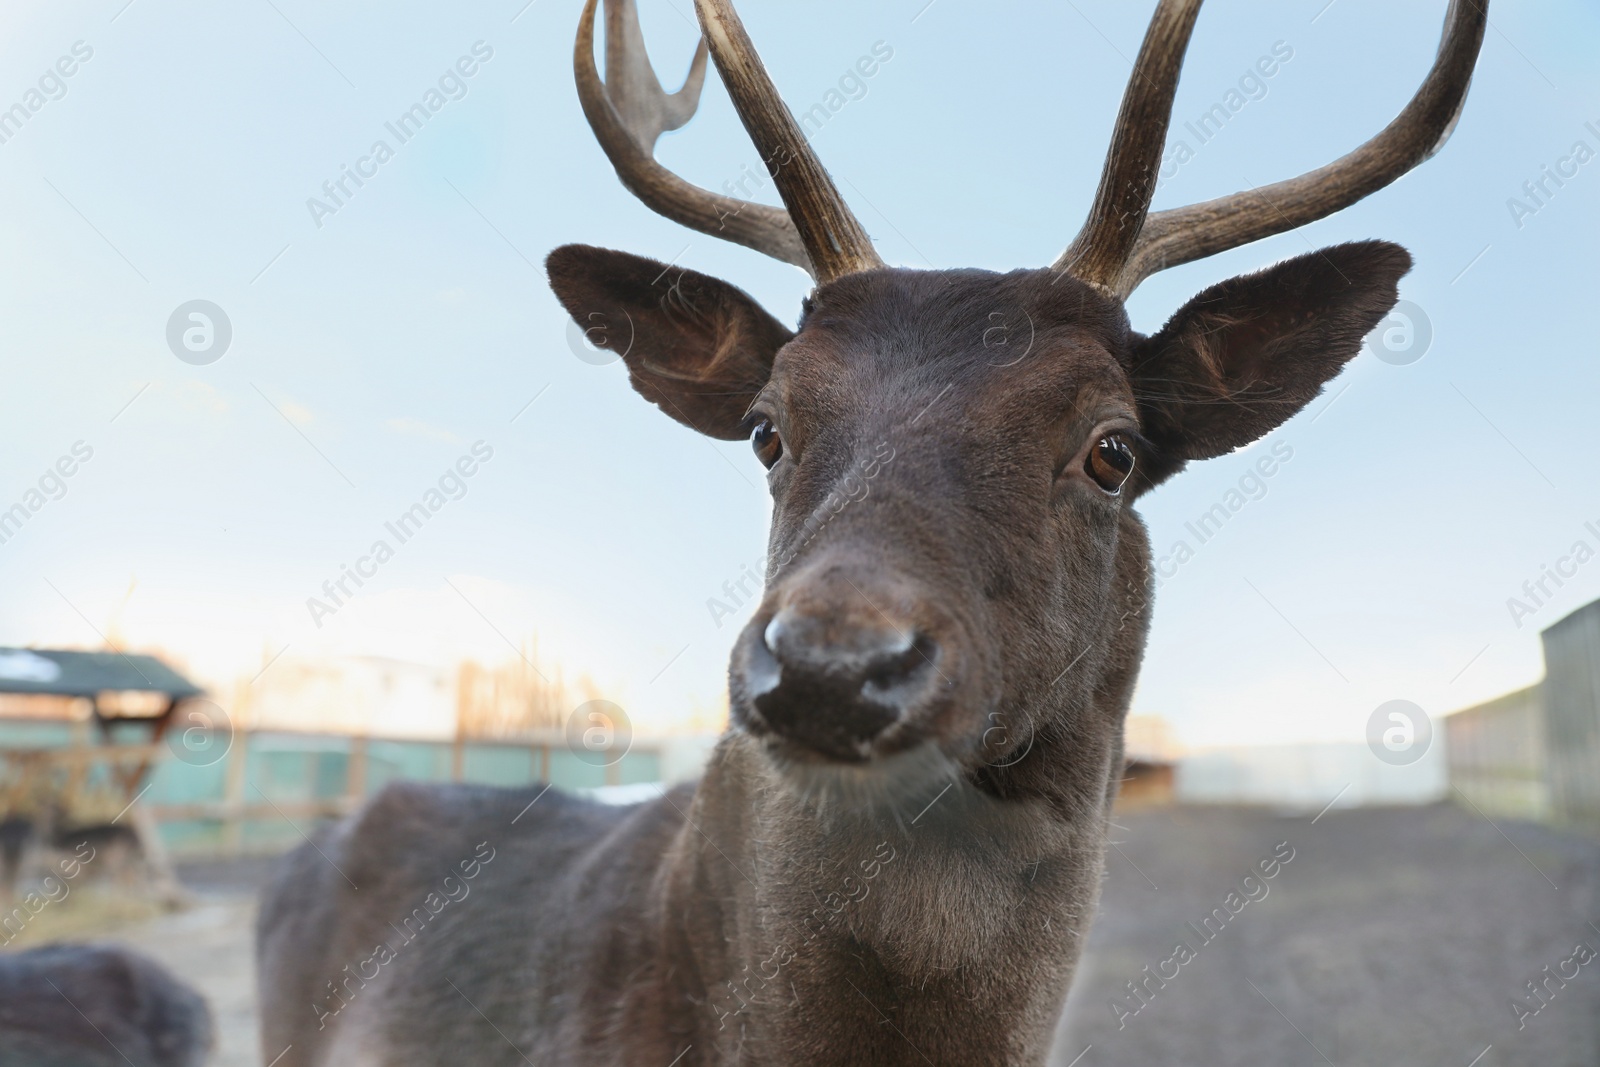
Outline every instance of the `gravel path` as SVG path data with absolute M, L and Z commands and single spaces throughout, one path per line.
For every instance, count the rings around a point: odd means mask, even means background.
M 205 892 L 195 907 L 122 930 L 113 938 L 155 958 L 201 991 L 209 1003 L 217 1026 L 218 1042 L 210 1067 L 258 1067 L 260 1060 L 253 966 L 254 895 L 236 892 Z
M 1067 1010 L 1053 1063 L 1061 1067 L 1136 1067 L 1263 1065 L 1499 1067 L 1594 1067 L 1600 1063 L 1600 957 L 1585 965 L 1571 960 L 1579 943 L 1600 952 L 1600 842 L 1526 824 L 1492 824 L 1473 812 L 1443 807 L 1333 811 L 1316 820 L 1232 809 L 1180 808 L 1121 814 L 1097 921 Z M 1275 849 L 1294 858 L 1277 866 L 1274 878 L 1244 881 Z M 1546 1001 L 1534 1000 L 1524 983 L 1545 980 Z M 1129 981 L 1142 983 L 1143 998 L 1129 992 Z M 1182 939 L 1193 958 L 1174 950 Z

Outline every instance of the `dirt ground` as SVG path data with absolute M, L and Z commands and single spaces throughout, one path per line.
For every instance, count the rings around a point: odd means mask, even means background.
M 1332 811 L 1317 820 L 1241 810 L 1182 808 L 1120 814 L 1100 910 L 1065 1016 L 1054 1063 L 1079 1067 L 1241 1065 L 1370 1067 L 1593 1067 L 1600 1062 L 1600 961 L 1570 962 L 1579 943 L 1600 952 L 1600 842 L 1512 822 L 1497 826 L 1471 811 L 1442 807 Z M 1243 880 L 1276 850 L 1294 856 L 1271 879 Z M 1536 1000 L 1525 984 L 1537 980 L 1547 992 Z M 1219 907 L 1227 921 L 1202 922 Z M 1142 983 L 1143 997 L 1129 992 L 1128 982 Z M 1181 939 L 1193 957 L 1175 950 Z
M 128 945 L 161 962 L 205 995 L 211 1007 L 219 1037 L 211 1067 L 258 1067 L 260 1063 L 253 971 L 253 930 L 258 892 L 273 861 L 260 857 L 179 865 L 178 874 L 190 896 L 190 906 L 172 912 L 137 890 L 131 892 L 108 881 L 82 883 L 63 901 L 39 912 L 10 947 L 20 950 L 55 941 L 112 942 Z
M 1121 813 L 1100 907 L 1052 1060 L 1054 1067 L 1257 1067 L 1412 1067 L 1593 1067 L 1600 1062 L 1600 957 L 1585 965 L 1572 962 L 1579 943 L 1600 952 L 1600 841 L 1528 825 L 1491 823 L 1471 812 L 1444 807 L 1333 811 L 1317 819 L 1238 809 L 1170 808 Z M 151 917 L 118 911 L 66 935 L 121 940 L 154 956 L 206 993 L 218 1020 L 221 1041 L 213 1067 L 260 1067 L 250 953 L 255 903 L 266 861 L 182 865 L 180 874 L 199 901 L 191 910 Z M 1545 983 L 1539 1000 L 1525 986 L 1536 979 Z
M 150 954 L 201 990 L 208 999 L 217 1025 L 218 1045 L 209 1067 L 259 1067 L 262 1063 L 255 995 L 253 943 L 257 896 L 268 878 L 274 861 L 267 856 L 230 860 L 179 864 L 178 875 L 199 902 L 192 909 L 156 918 L 120 932 L 116 938 Z

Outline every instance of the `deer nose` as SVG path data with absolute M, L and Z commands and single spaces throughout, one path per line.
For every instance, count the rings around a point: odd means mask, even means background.
M 932 686 L 939 646 L 929 637 L 909 629 L 812 614 L 790 608 L 782 610 L 768 622 L 746 668 L 749 693 L 764 724 L 780 736 L 838 760 L 859 761 L 870 757 L 872 742 L 926 698 Z
M 798 675 L 835 675 L 840 682 L 855 687 L 890 688 L 924 661 L 912 632 L 884 626 L 843 626 L 792 610 L 785 610 L 774 616 L 763 630 L 764 644 L 781 666 Z

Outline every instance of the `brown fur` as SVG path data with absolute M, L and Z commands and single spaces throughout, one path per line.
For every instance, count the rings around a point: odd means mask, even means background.
M 260 931 L 264 1054 L 294 1065 L 427 1064 L 1042 1064 L 1096 902 L 1110 804 L 1122 765 L 1121 730 L 1149 626 L 1149 546 L 1132 501 L 1191 460 L 1219 455 L 1264 434 L 1311 401 L 1392 305 L 1410 257 L 1394 245 L 1372 242 L 1330 248 L 1206 290 L 1149 339 L 1131 330 L 1121 304 L 1071 277 L 1051 272 L 866 270 L 820 287 L 793 335 L 736 288 L 704 275 L 617 252 L 569 245 L 549 257 L 551 284 L 575 320 L 624 357 L 637 389 L 684 425 L 723 439 L 748 433 L 752 409 L 775 420 L 786 452 L 768 477 L 775 503 L 765 598 L 732 650 L 731 723 L 701 782 L 628 810 L 558 796 L 457 786 L 392 786 L 348 822 L 294 855 L 263 903 Z M 846 705 L 761 687 L 767 624 L 784 612 L 812 621 L 819 642 L 843 649 L 873 627 L 920 635 L 917 698 L 866 743 L 845 728 Z M 347 964 L 369 954 L 457 861 L 482 843 L 497 853 L 471 892 L 327 1019 L 311 1008 Z M 1107 495 L 1082 472 L 1086 450 L 1111 425 L 1137 440 L 1137 470 L 1120 497 Z
M 153 960 L 120 946 L 55 944 L 0 955 L 0 1065 L 16 1067 L 203 1067 L 214 1045 L 214 1023 L 204 998 Z

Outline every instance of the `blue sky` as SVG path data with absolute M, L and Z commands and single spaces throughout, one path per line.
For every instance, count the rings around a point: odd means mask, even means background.
M 737 282 L 790 322 L 809 283 L 797 270 L 660 220 L 622 190 L 583 122 L 570 76 L 576 1 L 421 4 L 111 0 L 89 4 L 12 3 L 0 56 L 0 107 L 51 95 L 0 148 L 0 320 L 5 321 L 0 506 L 54 493 L 0 549 L 0 643 L 94 645 L 113 620 L 130 643 L 171 648 L 214 682 L 253 672 L 276 651 L 496 658 L 537 632 L 542 654 L 589 675 L 640 724 L 665 724 L 719 703 L 735 619 L 715 626 L 705 601 L 762 556 L 769 502 L 748 446 L 699 440 L 632 395 L 619 368 L 579 360 L 538 266 L 552 246 L 578 240 L 677 261 Z M 1576 2 L 1497 2 L 1465 117 L 1442 155 L 1364 203 L 1311 227 L 1155 276 L 1130 301 L 1135 325 L 1147 331 L 1207 283 L 1322 245 L 1371 236 L 1401 241 L 1418 260 L 1401 293 L 1427 317 L 1433 339 L 1420 359 L 1398 366 L 1364 353 L 1310 409 L 1251 450 L 1196 466 L 1141 505 L 1161 553 L 1277 443 L 1293 456 L 1161 589 L 1136 711 L 1166 715 L 1190 742 L 1358 738 L 1373 707 L 1399 697 L 1439 713 L 1535 680 L 1541 672 L 1537 630 L 1600 593 L 1600 561 L 1586 562 L 1529 617 L 1514 620 L 1506 602 L 1582 540 L 1600 550 L 1593 412 L 1600 367 L 1593 327 L 1600 160 L 1562 164 L 1579 140 L 1600 152 L 1600 14 Z M 809 109 L 880 41 L 894 54 L 814 137 L 817 148 L 889 262 L 914 267 L 1046 265 L 1077 230 L 1095 185 L 1114 113 L 1152 3 L 978 4 L 967 1 L 748 3 L 744 19 L 791 107 Z M 1375 133 L 1411 95 L 1434 55 L 1444 2 L 1214 0 L 1201 15 L 1178 97 L 1173 135 L 1232 91 L 1260 57 L 1291 52 L 1223 128 L 1161 185 L 1158 209 L 1264 183 L 1318 166 Z M 306 605 L 482 441 L 493 457 L 333 615 L 314 622 Z M 713 75 L 699 117 L 659 146 L 665 163 L 715 188 L 758 162 Z M 232 323 L 229 349 L 208 365 L 180 361 L 166 343 L 168 318 L 190 300 L 213 301 Z M 677 85 L 696 37 L 688 0 L 640 0 L 645 31 L 665 83 Z M 395 152 L 329 216 L 306 206 L 382 137 Z M 384 128 L 465 58 L 446 105 L 404 145 Z M 1522 187 L 1557 165 L 1578 171 L 1534 204 Z M 57 482 L 50 474 L 80 441 L 93 452 Z

